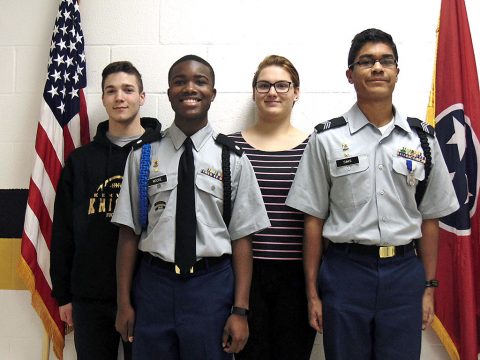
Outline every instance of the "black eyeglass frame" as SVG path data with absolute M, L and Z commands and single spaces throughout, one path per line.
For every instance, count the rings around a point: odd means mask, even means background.
M 365 69 L 369 69 L 374 67 L 377 62 L 379 62 L 382 67 L 385 68 L 389 68 L 398 67 L 398 61 L 393 57 L 383 57 L 379 59 L 376 59 L 370 58 L 356 61 L 351 63 L 347 68 L 352 69 L 355 65 L 359 65 L 361 67 Z M 383 64 L 382 62 L 386 61 L 390 61 L 393 60 L 393 64 Z M 368 63 L 371 63 L 371 65 L 367 67 Z
M 273 86 L 276 92 L 279 93 L 288 93 L 290 89 L 292 86 L 293 82 L 289 81 L 283 81 L 285 80 L 278 81 L 274 83 L 271 83 L 267 81 L 261 80 L 262 81 L 257 81 L 255 84 L 255 90 L 259 93 L 264 94 L 269 92 L 272 86 Z M 277 84 L 279 84 L 280 83 L 287 84 L 288 82 L 288 87 L 286 91 L 279 91 L 277 88 Z M 258 86 L 259 83 L 266 84 L 270 85 L 267 91 L 259 91 Z

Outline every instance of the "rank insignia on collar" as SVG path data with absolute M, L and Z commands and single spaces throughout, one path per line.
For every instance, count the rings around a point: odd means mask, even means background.
M 158 160 L 153 160 L 152 163 L 153 168 L 154 172 L 158 172 L 159 171 L 158 166 Z
M 406 159 L 410 159 L 424 164 L 426 163 L 426 158 L 421 151 L 418 151 L 404 147 L 401 147 L 403 148 L 397 150 L 397 156 L 402 157 Z
M 201 169 L 200 171 L 201 173 L 216 179 L 220 181 L 223 181 L 223 174 L 221 170 L 217 170 L 210 168 L 206 168 L 208 169 Z

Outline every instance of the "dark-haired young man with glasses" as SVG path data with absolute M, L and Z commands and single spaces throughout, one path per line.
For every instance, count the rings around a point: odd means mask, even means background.
M 304 261 L 310 324 L 318 331 L 324 333 L 324 348 L 327 359 L 420 359 L 421 331 L 431 324 L 434 314 L 434 288 L 439 285 L 435 277 L 437 259 L 438 219 L 451 213 L 459 207 L 448 172 L 432 128 L 419 120 L 402 116 L 392 102 L 392 96 L 399 74 L 397 49 L 390 35 L 378 29 L 368 29 L 356 35 L 352 41 L 348 59 L 347 79 L 355 87 L 357 102 L 343 116 L 317 125 L 303 156 L 286 204 L 305 213 Z

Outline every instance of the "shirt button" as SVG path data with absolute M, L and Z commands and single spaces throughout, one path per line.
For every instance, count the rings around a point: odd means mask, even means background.
M 381 190 L 380 193 L 380 195 L 384 195 L 385 191 L 384 193 L 384 190 Z
M 379 167 L 378 168 L 379 170 L 383 170 L 383 165 L 381 164 L 377 166 Z
M 351 169 L 350 165 L 349 167 L 348 165 L 346 168 L 347 171 L 350 171 Z
M 383 222 L 387 222 L 388 220 L 388 218 L 384 216 L 383 215 L 382 220 Z

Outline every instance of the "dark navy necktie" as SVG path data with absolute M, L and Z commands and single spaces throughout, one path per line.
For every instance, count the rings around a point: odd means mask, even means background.
M 181 274 L 188 274 L 196 261 L 196 223 L 195 202 L 194 179 L 195 169 L 192 148 L 193 144 L 191 138 L 187 137 L 183 144 L 185 149 L 179 161 L 178 174 L 176 222 L 175 263 Z

